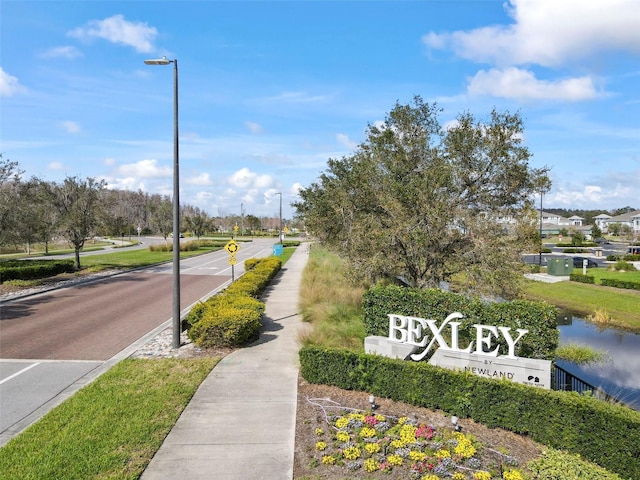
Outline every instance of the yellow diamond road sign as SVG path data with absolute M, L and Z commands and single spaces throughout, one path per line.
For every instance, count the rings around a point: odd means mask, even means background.
M 235 255 L 240 248 L 240 247 L 234 240 L 230 240 L 224 247 L 227 252 L 231 255 Z
M 235 265 L 237 262 L 236 256 L 232 255 L 229 257 L 229 265 Z

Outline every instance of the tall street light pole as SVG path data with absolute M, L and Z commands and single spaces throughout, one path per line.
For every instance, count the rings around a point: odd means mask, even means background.
M 172 340 L 173 348 L 177 349 L 181 346 L 180 335 L 181 331 L 180 318 L 180 224 L 179 189 L 179 148 L 178 125 L 178 59 L 169 60 L 164 56 L 160 59 L 153 59 L 143 60 L 146 65 L 168 65 L 173 63 L 174 67 L 174 150 L 173 154 L 174 158 L 173 171 L 173 310 L 172 327 L 173 335 Z
M 279 240 L 281 245 L 283 244 L 282 235 L 282 193 L 280 192 L 275 192 L 277 193 L 275 194 L 280 196 L 279 201 L 280 201 L 279 206 Z
M 539 239 L 540 243 L 539 248 L 539 266 L 542 266 L 542 252 L 543 248 L 542 231 L 542 224 L 543 226 L 542 217 L 542 208 L 543 192 L 541 189 L 540 194 L 540 202 L 539 223 Z

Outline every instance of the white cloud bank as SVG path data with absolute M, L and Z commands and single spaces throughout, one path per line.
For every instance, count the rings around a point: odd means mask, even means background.
M 68 36 L 84 40 L 95 38 L 100 38 L 115 44 L 133 47 L 137 52 L 144 53 L 151 52 L 154 48 L 153 43 L 158 33 L 156 28 L 148 26 L 148 23 L 136 22 L 129 22 L 121 15 L 115 15 L 103 20 L 91 20 L 83 27 L 78 27 L 68 32 Z
M 612 0 L 605 2 L 598 0 L 510 0 L 505 6 L 514 23 L 507 25 L 490 26 L 471 30 L 439 33 L 431 32 L 423 36 L 423 42 L 431 50 L 451 50 L 460 58 L 497 67 L 489 70 L 482 70 L 469 80 L 468 93 L 472 95 L 488 95 L 498 97 L 535 100 L 546 99 L 570 101 L 588 100 L 598 96 L 594 78 L 588 75 L 556 80 L 539 80 L 533 70 L 533 66 L 553 70 L 579 64 L 582 69 L 588 68 L 588 60 L 593 60 L 597 66 L 601 55 L 614 51 L 619 51 L 640 54 L 640 9 L 636 0 Z M 526 65 L 526 69 L 514 68 Z
M 548 99 L 555 100 L 578 101 L 593 99 L 599 95 L 592 79 L 588 76 L 551 81 L 538 80 L 532 72 L 514 67 L 503 69 L 480 70 L 469 82 L 467 88 L 467 93 L 472 96 L 479 95 L 487 95 L 506 98 L 542 100 Z
M 0 67 L 0 97 L 9 97 L 19 93 L 23 93 L 26 92 L 26 88 L 20 85 L 18 78 L 11 75 L 6 72 Z
M 506 26 L 492 26 L 466 31 L 439 34 L 432 32 L 423 37 L 424 44 L 433 49 L 451 48 L 458 56 L 473 61 L 505 66 L 509 65 L 536 64 L 548 67 L 560 66 L 567 62 L 588 57 L 611 50 L 623 50 L 640 54 L 640 11 L 637 0 L 561 0 L 511 0 L 505 5 L 509 14 L 514 20 L 514 24 Z

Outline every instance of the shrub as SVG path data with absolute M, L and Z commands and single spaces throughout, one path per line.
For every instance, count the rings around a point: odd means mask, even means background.
M 11 280 L 30 280 L 44 278 L 54 276 L 63 273 L 70 273 L 75 271 L 74 260 L 9 260 L 0 262 L 0 283 Z
M 205 348 L 212 347 L 234 347 L 239 346 L 258 337 L 265 306 L 257 297 L 268 285 L 271 280 L 281 268 L 281 263 L 280 259 L 268 257 L 259 260 L 251 259 L 247 260 L 251 268 L 223 292 L 203 302 L 197 303 L 186 316 L 182 322 L 183 328 L 188 328 L 188 335 L 197 345 Z
M 214 309 L 210 307 L 204 311 L 204 317 L 193 325 L 187 335 L 199 346 L 204 348 L 215 347 L 233 347 L 242 345 L 258 337 L 262 315 L 251 309 L 228 307 Z
M 533 460 L 527 464 L 527 468 L 539 478 L 546 478 L 558 480 L 620 480 L 621 476 L 610 472 L 591 463 L 585 461 L 578 456 L 569 454 L 553 449 L 546 449 L 541 456 Z
M 595 277 L 589 275 L 585 275 L 580 273 L 571 273 L 569 279 L 576 282 L 590 284 L 595 284 Z
M 631 263 L 624 260 L 618 260 L 615 265 L 612 266 L 612 269 L 618 271 L 637 271 L 636 267 Z
M 600 280 L 601 285 L 606 286 L 618 288 L 627 289 L 640 290 L 640 282 L 627 281 L 615 279 L 608 279 L 604 278 Z

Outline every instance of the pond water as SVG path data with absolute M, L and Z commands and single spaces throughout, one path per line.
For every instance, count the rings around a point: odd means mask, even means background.
M 559 344 L 564 345 L 569 343 L 589 346 L 597 350 L 604 351 L 608 354 L 607 360 L 599 364 L 579 365 L 570 362 L 558 361 L 558 365 L 583 380 L 601 389 L 635 409 L 640 411 L 640 335 L 619 330 L 599 327 L 578 317 L 563 312 L 558 319 L 558 327 L 560 334 Z

